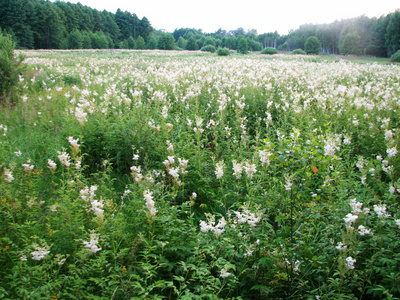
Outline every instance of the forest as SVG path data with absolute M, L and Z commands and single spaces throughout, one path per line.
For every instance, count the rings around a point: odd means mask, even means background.
M 377 18 L 370 18 L 366 16 L 360 16 L 355 18 L 338 20 L 329 24 L 305 24 L 285 35 L 281 35 L 277 32 L 259 33 L 254 29 L 247 30 L 240 28 L 228 31 L 221 29 L 213 33 L 205 33 L 201 29 L 185 28 L 176 29 L 173 33 L 164 32 L 153 28 L 149 20 L 145 16 L 141 19 L 134 13 L 118 9 L 115 13 L 97 10 L 84 5 L 60 1 L 53 2 L 42 0 L 0 0 L 0 27 L 3 32 L 12 36 L 18 48 L 23 49 L 101 49 L 110 48 L 131 49 L 198 50 L 208 45 L 236 50 L 240 38 L 246 38 L 249 51 L 259 51 L 267 47 L 272 47 L 282 51 L 291 51 L 295 49 L 304 49 L 305 40 L 311 36 L 316 36 L 321 42 L 321 52 L 329 54 L 358 55 L 367 55 L 381 57 L 390 57 L 399 49 L 400 41 L 400 9 Z
M 112 48 L 131 49 L 198 50 L 205 46 L 224 47 L 236 50 L 240 38 L 244 37 L 248 43 L 249 51 L 259 51 L 267 47 L 273 47 L 283 51 L 290 51 L 296 49 L 304 49 L 305 40 L 311 36 L 316 36 L 321 42 L 321 52 L 331 54 L 339 54 L 368 55 L 380 57 L 392 56 L 399 49 L 400 41 L 400 10 L 393 12 L 379 18 L 370 18 L 365 16 L 337 21 L 329 24 L 305 24 L 285 35 L 279 35 L 277 31 L 259 34 L 254 29 L 248 30 L 241 28 L 229 31 L 221 29 L 213 33 L 205 33 L 201 29 L 185 28 L 176 29 L 172 34 L 154 29 L 146 17 L 139 19 L 136 14 L 118 9 L 115 13 L 93 9 L 87 6 L 59 1 L 53 2 L 41 0 L 0 0 L 0 28 L 12 36 L 18 48 L 25 49 L 97 49 Z

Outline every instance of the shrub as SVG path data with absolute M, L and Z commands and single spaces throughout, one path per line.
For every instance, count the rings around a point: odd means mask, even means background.
M 400 51 L 399 49 L 396 53 L 391 56 L 390 61 L 393 62 L 400 62 Z
M 218 48 L 217 51 L 217 55 L 220 56 L 226 56 L 230 55 L 230 50 L 227 48 Z
M 308 54 L 314 54 L 318 55 L 320 51 L 321 46 L 321 42 L 320 41 L 317 37 L 313 36 L 309 36 L 311 37 L 308 37 L 305 43 L 305 52 Z
M 6 101 L 10 103 L 14 101 L 16 96 L 15 92 L 19 81 L 19 76 L 23 68 L 21 64 L 24 58 L 21 54 L 16 58 L 14 51 L 15 46 L 10 36 L 4 35 L 0 31 L 0 105 L 3 105 Z
M 211 45 L 206 45 L 205 47 L 204 45 L 201 49 L 201 51 L 208 52 L 212 52 L 213 54 L 216 50 L 215 46 Z
M 294 55 L 298 54 L 302 55 L 306 55 L 306 52 L 301 49 L 296 49 L 292 51 L 291 54 L 295 54 Z
M 277 54 L 278 52 L 278 50 L 274 48 L 270 47 L 268 47 L 264 49 L 261 52 L 261 54 L 266 54 L 270 55 Z

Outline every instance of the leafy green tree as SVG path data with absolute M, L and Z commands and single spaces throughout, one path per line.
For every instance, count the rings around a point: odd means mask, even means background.
M 305 49 L 305 52 L 308 54 L 317 54 L 317 56 L 320 52 L 321 47 L 321 43 L 319 39 L 315 36 L 311 36 L 309 37 L 308 37 L 304 45 Z
M 23 70 L 23 66 L 21 64 L 24 58 L 21 54 L 16 58 L 14 51 L 15 46 L 10 36 L 4 35 L 0 32 L 0 107 L 7 103 L 9 104 L 13 103 L 16 98 L 16 94 L 13 93 L 18 85 L 19 80 L 19 76 Z
M 186 49 L 187 41 L 181 36 L 180 36 L 177 42 L 177 46 L 182 49 Z
M 400 64 L 400 51 L 399 49 L 396 53 L 391 56 L 390 61 L 393 62 L 399 62 Z
M 248 51 L 248 43 L 247 39 L 243 36 L 239 37 L 237 48 L 237 52 L 242 54 L 246 54 Z
M 157 49 L 166 50 L 173 50 L 175 46 L 175 41 L 173 35 L 169 33 L 163 33 L 158 37 Z
M 287 41 L 282 44 L 283 45 L 278 46 L 278 50 L 285 51 L 289 50 L 289 45 Z
M 146 49 L 146 45 L 145 41 L 143 37 L 140 36 L 136 39 L 135 44 L 135 49 Z
M 362 52 L 361 47 L 361 41 L 360 37 L 357 33 L 354 32 L 346 34 L 340 46 L 340 53 L 344 55 L 352 54 L 355 55 L 361 55 Z
M 91 41 L 93 50 L 94 49 L 106 49 L 110 47 L 109 43 L 106 36 L 103 32 L 96 32 L 96 33 L 91 35 Z
M 198 50 L 199 48 L 199 46 L 194 37 L 192 35 L 192 38 L 191 36 L 187 42 L 186 46 L 186 50 Z
M 146 45 L 146 48 L 149 49 L 156 49 L 157 45 L 157 36 L 156 38 L 155 34 L 150 34 L 148 41 Z
M 85 49 L 91 49 L 92 47 L 91 34 L 89 32 L 85 31 L 83 31 L 82 33 L 81 31 L 82 39 L 82 48 Z
M 68 36 L 68 48 L 71 49 L 81 49 L 83 46 L 83 38 L 81 32 L 77 29 L 73 30 Z
M 393 55 L 399 48 L 400 50 L 400 10 L 397 10 L 397 11 L 389 15 L 389 20 L 385 35 L 387 52 L 389 56 Z
M 131 35 L 126 41 L 126 48 L 129 49 L 135 49 L 135 41 Z

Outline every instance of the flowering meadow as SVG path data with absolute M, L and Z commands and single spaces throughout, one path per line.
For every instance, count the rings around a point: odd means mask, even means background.
M 355 63 L 340 59 L 325 60 L 323 56 L 259 55 L 219 57 L 212 53 L 160 51 L 26 51 L 25 72 L 19 78 L 20 99 L 18 103 L 0 109 L 0 298 L 11 299 L 400 299 L 400 106 L 400 66 L 374 63 Z

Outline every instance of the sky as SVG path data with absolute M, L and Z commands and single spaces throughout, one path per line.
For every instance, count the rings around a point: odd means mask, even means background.
M 259 34 L 277 31 L 282 35 L 286 35 L 292 29 L 298 29 L 300 25 L 312 23 L 317 24 L 328 24 L 338 20 L 351 18 L 365 15 L 371 18 L 386 15 L 400 8 L 400 0 L 382 0 L 378 1 L 356 0 L 282 0 L 268 0 L 244 0 L 240 1 L 226 0 L 202 0 L 198 1 L 178 0 L 143 0 L 139 1 L 125 0 L 62 0 L 65 2 L 80 3 L 101 11 L 105 10 L 115 13 L 118 8 L 136 14 L 140 19 L 145 16 L 155 29 L 171 32 L 178 28 L 190 28 L 201 29 L 207 33 L 212 33 L 219 29 L 232 30 L 242 27 L 246 30 L 256 29 Z

